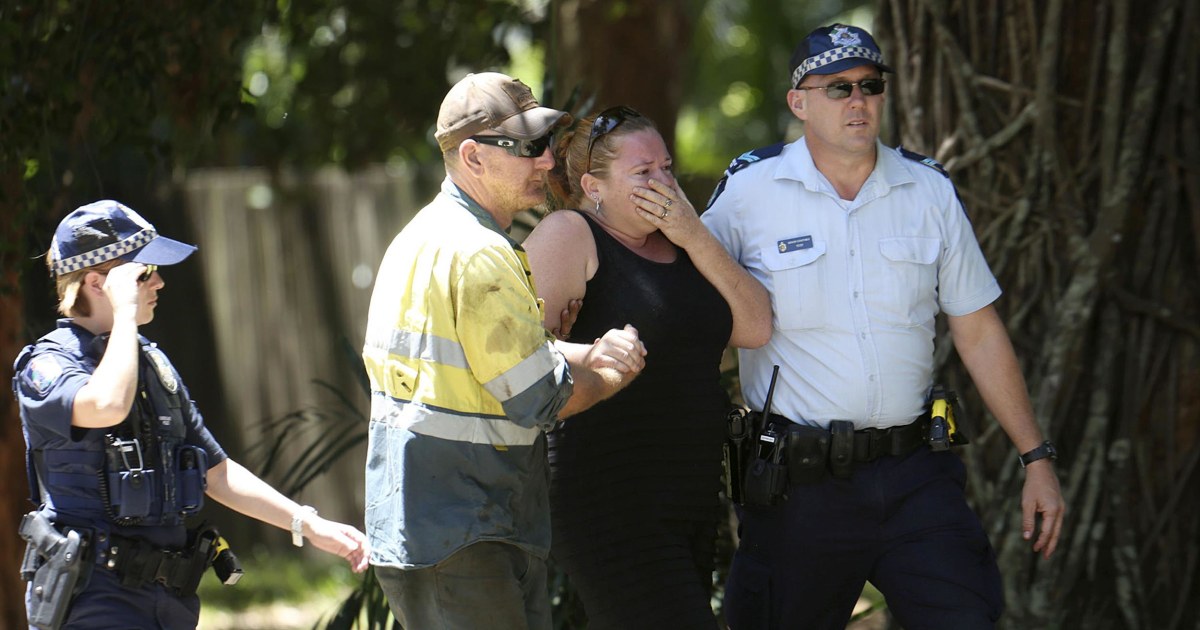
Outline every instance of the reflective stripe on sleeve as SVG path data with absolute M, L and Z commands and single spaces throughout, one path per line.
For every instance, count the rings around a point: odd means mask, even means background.
M 524 428 L 504 418 L 490 418 L 456 413 L 390 397 L 376 391 L 372 397 L 371 416 L 373 420 L 420 434 L 455 441 L 496 446 L 525 446 L 533 444 L 541 432 L 541 428 Z
M 502 374 L 483 384 L 484 388 L 498 400 L 503 402 L 521 393 L 543 378 L 549 373 L 555 370 L 560 362 L 557 357 L 558 353 L 548 340 L 532 354 Z
M 368 330 L 366 336 L 366 346 L 398 356 L 439 363 L 464 369 L 469 367 L 462 347 L 455 341 L 434 335 L 401 330 L 383 326 L 375 326 Z

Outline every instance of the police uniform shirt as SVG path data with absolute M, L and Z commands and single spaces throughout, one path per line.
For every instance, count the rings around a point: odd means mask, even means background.
M 743 396 L 752 408 L 762 409 L 774 364 L 781 366 L 771 411 L 800 422 L 824 427 L 832 420 L 852 420 L 858 429 L 908 424 L 922 412 L 932 382 L 935 314 L 967 315 L 993 302 L 1002 293 L 984 258 L 954 188 L 940 168 L 921 163 L 879 143 L 876 166 L 853 201 L 842 200 L 814 163 L 803 138 L 784 146 L 777 157 L 749 158 L 753 163 L 729 173 L 701 218 L 733 257 L 767 288 L 773 304 L 773 336 L 763 348 L 739 351 Z
M 99 338 L 68 319 L 59 319 L 56 330 L 38 341 L 22 367 L 18 367 L 14 389 L 20 405 L 23 429 L 28 450 L 35 452 L 68 451 L 103 452 L 105 435 L 116 428 L 84 428 L 71 425 L 74 399 L 80 388 L 88 382 L 103 355 L 105 336 Z M 99 501 L 83 501 L 84 505 L 67 507 L 73 493 L 85 499 L 92 495 L 98 500 L 94 473 L 76 473 L 82 466 L 63 460 L 42 473 L 49 485 L 64 492 L 58 498 L 63 505 L 56 505 L 56 496 L 51 489 L 47 504 L 54 522 L 84 526 L 108 523 L 109 530 L 128 536 L 138 536 L 163 546 L 181 546 L 184 542 L 184 526 L 117 526 L 110 523 Z M 186 388 L 171 365 L 167 363 L 163 366 L 176 381 L 180 393 L 186 430 L 184 443 L 202 447 L 207 453 L 209 468 L 227 459 L 227 455 L 205 426 L 201 415 L 189 398 Z M 43 455 L 50 460 L 60 459 L 53 455 Z M 143 345 L 150 342 L 143 337 L 138 338 Z

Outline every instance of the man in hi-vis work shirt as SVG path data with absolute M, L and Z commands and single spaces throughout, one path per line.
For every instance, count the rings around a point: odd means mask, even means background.
M 405 628 L 551 628 L 546 565 L 550 539 L 545 431 L 556 421 L 615 393 L 643 369 L 645 350 L 632 327 L 612 331 L 591 345 L 556 342 L 543 328 L 544 315 L 524 251 L 506 232 L 516 214 L 545 201 L 545 174 L 555 165 L 550 145 L 553 129 L 570 120 L 567 113 L 540 106 L 524 83 L 500 73 L 470 74 L 450 89 L 440 108 L 436 135 L 448 173 L 439 193 L 395 238 L 382 261 L 372 298 L 363 353 L 373 392 L 366 477 L 366 531 L 373 548 L 370 559 L 394 614 Z

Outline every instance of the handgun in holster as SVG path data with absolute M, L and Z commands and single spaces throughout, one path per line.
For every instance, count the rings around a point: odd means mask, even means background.
M 929 426 L 928 443 L 932 451 L 946 451 L 952 446 L 968 445 L 969 439 L 959 428 L 955 415 L 955 409 L 957 402 L 955 394 L 946 390 L 939 385 L 931 389 L 929 409 Z
M 747 409 L 738 407 L 731 410 L 727 416 L 727 435 L 723 447 L 723 462 L 726 496 L 735 503 L 739 504 L 743 502 L 743 490 L 744 476 L 750 455 L 750 446 L 753 441 L 755 432 L 752 426 L 756 416 Z
M 86 586 L 93 565 L 91 553 L 91 538 L 89 530 L 67 527 L 61 534 L 43 513 L 36 511 L 24 515 L 19 531 L 20 536 L 28 542 L 21 570 L 22 579 L 31 583 L 28 613 L 29 625 L 46 630 L 56 630 L 61 627 L 73 596 Z

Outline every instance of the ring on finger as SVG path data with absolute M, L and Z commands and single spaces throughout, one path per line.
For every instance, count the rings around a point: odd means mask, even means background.
M 669 198 L 667 198 L 666 203 L 665 201 L 664 207 L 669 208 L 673 203 L 673 199 Z
M 664 210 L 660 216 L 660 219 L 665 219 L 668 217 L 669 213 L 668 211 Z

